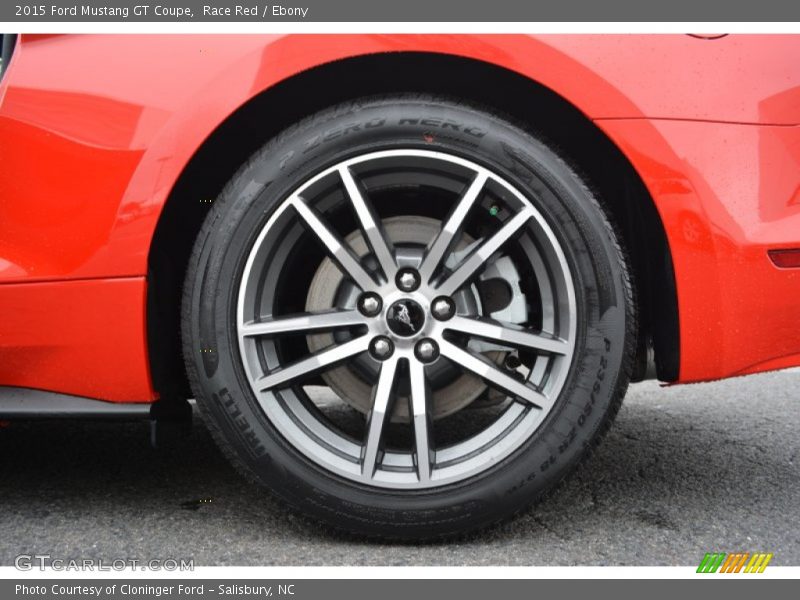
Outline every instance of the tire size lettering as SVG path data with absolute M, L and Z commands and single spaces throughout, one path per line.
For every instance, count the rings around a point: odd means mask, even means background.
M 568 448 L 574 440 L 576 436 L 577 432 L 575 427 L 573 426 L 570 430 L 565 439 L 559 445 L 558 450 L 559 454 L 563 454 Z
M 544 461 L 540 466 L 540 471 L 545 472 L 551 466 L 556 463 L 556 457 L 550 455 L 549 458 Z
M 598 395 L 602 389 L 602 383 L 605 378 L 608 365 L 608 359 L 606 355 L 600 357 L 600 363 L 590 395 L 589 400 L 585 406 L 582 413 L 578 418 L 578 425 L 582 427 L 585 423 L 592 411 Z M 604 348 L 607 354 L 611 348 L 611 342 L 608 338 L 604 338 Z

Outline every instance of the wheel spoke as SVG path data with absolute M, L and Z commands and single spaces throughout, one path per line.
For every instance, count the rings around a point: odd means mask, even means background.
M 333 259 L 343 271 L 344 274 L 348 276 L 364 291 L 369 290 L 375 287 L 375 281 L 364 269 L 357 258 L 347 244 L 342 241 L 339 236 L 326 225 L 315 210 L 310 207 L 302 198 L 295 196 L 291 201 L 296 211 L 326 248 Z
M 280 200 L 254 235 L 230 318 L 235 330 L 242 382 L 286 446 L 320 472 L 375 494 L 425 495 L 492 475 L 492 467 L 518 454 L 531 443 L 565 391 L 581 318 L 576 304 L 575 281 L 557 234 L 515 179 L 506 180 L 506 172 L 437 147 L 358 150 L 332 159 L 325 167 L 297 178 L 294 190 Z M 466 410 L 475 396 L 488 390 L 503 401 L 493 417 L 445 437 L 435 416 Z M 480 285 L 479 278 L 507 281 L 512 301 L 503 313 L 467 309 L 493 290 Z M 415 195 L 387 212 L 375 182 Z M 538 278 L 538 292 L 526 302 L 516 279 Z M 443 213 L 429 203 L 431 195 L 451 198 Z M 306 255 L 323 262 L 298 272 L 297 263 Z M 354 439 L 351 420 L 340 420 L 342 408 L 361 422 Z M 391 422 L 401 411 L 403 423 Z
M 354 178 L 353 174 L 347 166 L 341 166 L 338 171 L 344 184 L 350 201 L 354 208 L 367 242 L 375 255 L 388 281 L 393 280 L 397 267 L 392 247 L 373 208 L 365 197 L 359 185 Z
M 476 374 L 488 384 L 498 388 L 542 410 L 549 410 L 553 403 L 551 399 L 536 389 L 497 368 L 493 363 L 484 357 L 462 349 L 443 339 L 440 343 L 441 353 L 459 366 Z
M 532 213 L 527 207 L 517 214 L 507 222 L 490 238 L 482 244 L 465 260 L 455 270 L 436 290 L 443 295 L 451 296 L 474 275 L 499 248 L 523 227 L 530 218 Z
M 282 388 L 301 378 L 306 378 L 367 350 L 369 343 L 369 336 L 362 336 L 343 344 L 334 346 L 300 360 L 260 377 L 255 382 L 259 391 L 263 391 L 274 388 Z
M 388 422 L 393 406 L 396 374 L 398 365 L 398 359 L 391 359 L 382 363 L 377 384 L 373 389 L 372 396 L 372 406 L 367 420 L 366 437 L 362 452 L 362 476 L 368 479 L 372 479 L 376 470 L 385 426 Z
M 259 336 L 275 336 L 290 333 L 299 333 L 315 331 L 324 331 L 364 324 L 364 317 L 356 310 L 334 310 L 324 312 L 306 313 L 272 318 L 256 322 L 245 323 L 241 328 L 241 334 L 246 337 Z
M 422 261 L 419 272 L 425 283 L 429 282 L 446 255 L 451 249 L 467 215 L 475 203 L 487 180 L 487 173 L 479 172 L 469 186 L 450 215 Z
M 514 324 L 501 324 L 500 322 L 484 318 L 472 318 L 456 316 L 446 323 L 446 328 L 473 336 L 515 347 L 526 347 L 550 354 L 565 355 L 569 352 L 569 344 L 563 339 L 543 333 L 534 333 Z
M 411 394 L 411 411 L 414 434 L 414 440 L 417 472 L 420 483 L 430 481 L 433 455 L 432 399 L 425 372 L 425 367 L 417 361 L 413 360 L 409 364 L 409 370 Z

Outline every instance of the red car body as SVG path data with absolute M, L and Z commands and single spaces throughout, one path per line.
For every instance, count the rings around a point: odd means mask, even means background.
M 800 269 L 770 259 L 770 251 L 800 248 L 800 37 L 734 35 L 712 40 L 680 35 L 464 35 L 22 36 L 0 87 L 0 385 L 41 389 L 116 402 L 151 402 L 157 398 L 148 355 L 148 257 L 156 228 L 180 176 L 214 132 L 245 104 L 283 82 L 328 63 L 384 53 L 420 53 L 455 56 L 500 67 L 546 87 L 582 113 L 622 152 L 644 183 L 665 230 L 674 273 L 679 329 L 679 363 L 674 382 L 700 381 L 800 365 Z

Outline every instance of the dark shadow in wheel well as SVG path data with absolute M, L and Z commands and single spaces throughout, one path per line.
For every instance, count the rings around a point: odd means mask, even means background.
M 518 74 L 490 64 L 454 56 L 422 53 L 388 53 L 343 60 L 311 69 L 282 82 L 249 101 L 215 130 L 186 166 L 171 193 L 156 228 L 149 255 L 148 314 L 149 351 L 154 385 L 163 397 L 184 396 L 188 393 L 180 346 L 180 303 L 182 284 L 193 242 L 213 201 L 230 178 L 248 157 L 285 127 L 321 109 L 343 101 L 370 95 L 409 92 L 442 94 L 502 111 L 516 122 L 554 142 L 562 156 L 579 169 L 603 201 L 622 236 L 632 264 L 640 311 L 639 357 L 634 379 L 645 377 L 647 354 L 654 355 L 658 378 L 669 382 L 678 378 L 679 352 L 677 301 L 671 258 L 663 226 L 650 196 L 635 170 L 615 145 L 581 112 L 554 92 Z

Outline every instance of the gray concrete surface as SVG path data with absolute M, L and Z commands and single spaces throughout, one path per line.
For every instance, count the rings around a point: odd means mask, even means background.
M 800 565 L 800 372 L 794 370 L 708 384 L 662 388 L 653 382 L 633 386 L 612 431 L 592 460 L 551 499 L 509 524 L 458 543 L 426 545 L 384 545 L 331 537 L 281 509 L 265 494 L 243 482 L 215 448 L 198 419 L 193 433 L 172 455 L 158 456 L 148 448 L 146 423 L 88 423 L 66 422 L 14 423 L 0 431 L 0 564 L 9 565 L 19 553 L 47 553 L 59 558 L 194 558 L 197 565 L 695 565 L 706 551 L 773 551 L 775 565 Z M 213 501 L 190 511 L 182 503 L 208 496 Z

